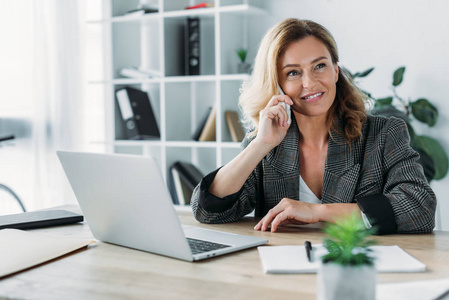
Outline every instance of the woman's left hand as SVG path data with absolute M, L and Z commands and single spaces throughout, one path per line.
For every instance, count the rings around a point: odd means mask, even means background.
M 259 222 L 254 228 L 256 230 L 267 231 L 270 224 L 271 224 L 271 232 L 275 232 L 280 225 L 293 224 L 297 224 L 302 225 L 316 223 L 320 221 L 317 210 L 321 204 L 312 204 L 286 198 L 283 198 L 278 205 L 271 209 L 269 211 Z

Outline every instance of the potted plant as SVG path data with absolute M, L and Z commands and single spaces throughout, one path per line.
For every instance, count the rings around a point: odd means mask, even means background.
M 412 125 L 415 120 L 426 124 L 430 127 L 434 126 L 438 119 L 438 110 L 429 100 L 422 98 L 412 101 L 410 98 L 406 100 L 398 94 L 396 89 L 402 82 L 406 67 L 400 67 L 393 73 L 392 91 L 393 95 L 377 99 L 373 98 L 370 93 L 362 90 L 368 97 L 374 101 L 374 106 L 371 112 L 373 114 L 398 117 L 404 120 L 408 126 L 411 147 L 420 154 L 420 158 L 418 162 L 423 166 L 424 173 L 428 181 L 441 179 L 445 177 L 449 168 L 449 162 L 447 154 L 438 141 L 431 137 L 424 135 L 418 135 Z M 368 76 L 375 68 L 371 68 L 365 71 L 352 74 L 347 69 L 343 69 L 352 77 L 356 84 L 358 79 Z
M 245 62 L 247 56 L 248 50 L 244 48 L 240 48 L 236 50 L 236 52 L 239 58 L 240 62 L 238 65 L 238 73 L 250 73 L 250 64 Z
M 347 217 L 336 220 L 334 224 L 329 224 L 324 230 L 328 237 L 324 242 L 324 246 L 330 252 L 322 257 L 322 263 L 318 271 L 317 282 L 317 300 L 357 300 L 361 299 L 368 300 L 375 300 L 376 280 L 376 270 L 373 264 L 374 259 L 370 254 L 371 250 L 368 247 L 376 243 L 368 237 L 376 230 L 373 228 L 367 230 L 359 214 L 355 213 Z

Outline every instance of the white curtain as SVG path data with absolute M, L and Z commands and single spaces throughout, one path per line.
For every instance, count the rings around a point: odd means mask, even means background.
M 33 102 L 33 130 L 32 139 L 34 163 L 33 170 L 35 180 L 34 185 L 34 192 L 35 198 L 32 204 L 35 208 L 48 207 L 64 204 L 76 203 L 56 155 L 56 150 L 81 150 L 84 144 L 83 111 L 84 88 L 83 67 L 83 30 L 85 22 L 83 16 L 82 1 L 68 0 L 33 0 L 32 3 L 34 23 L 34 37 L 33 94 L 35 98 Z
M 0 49 L 0 65 L 3 69 L 0 73 L 0 137 L 12 134 L 16 136 L 12 142 L 1 142 L 0 147 L 0 183 L 9 187 L 21 198 L 28 210 L 32 210 L 77 202 L 56 155 L 56 150 L 104 151 L 104 143 L 92 144 L 88 141 L 104 141 L 104 105 L 103 98 L 104 84 L 87 84 L 87 77 L 94 82 L 103 77 L 103 56 L 102 25 L 88 26 L 85 15 L 90 19 L 100 19 L 102 12 L 102 2 L 87 0 L 0 0 L 0 35 L 2 42 Z M 20 208 L 11 196 L 0 189 L 0 215 L 19 212 Z

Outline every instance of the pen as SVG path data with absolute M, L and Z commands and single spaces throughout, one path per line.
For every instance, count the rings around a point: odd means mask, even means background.
M 308 261 L 311 262 L 312 262 L 311 252 L 312 250 L 312 245 L 310 241 L 305 241 L 305 247 L 307 255 Z

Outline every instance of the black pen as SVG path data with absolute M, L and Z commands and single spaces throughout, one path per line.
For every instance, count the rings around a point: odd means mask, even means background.
M 308 261 L 311 262 L 312 262 L 311 252 L 312 250 L 312 245 L 310 241 L 305 241 L 305 247 L 307 255 Z

